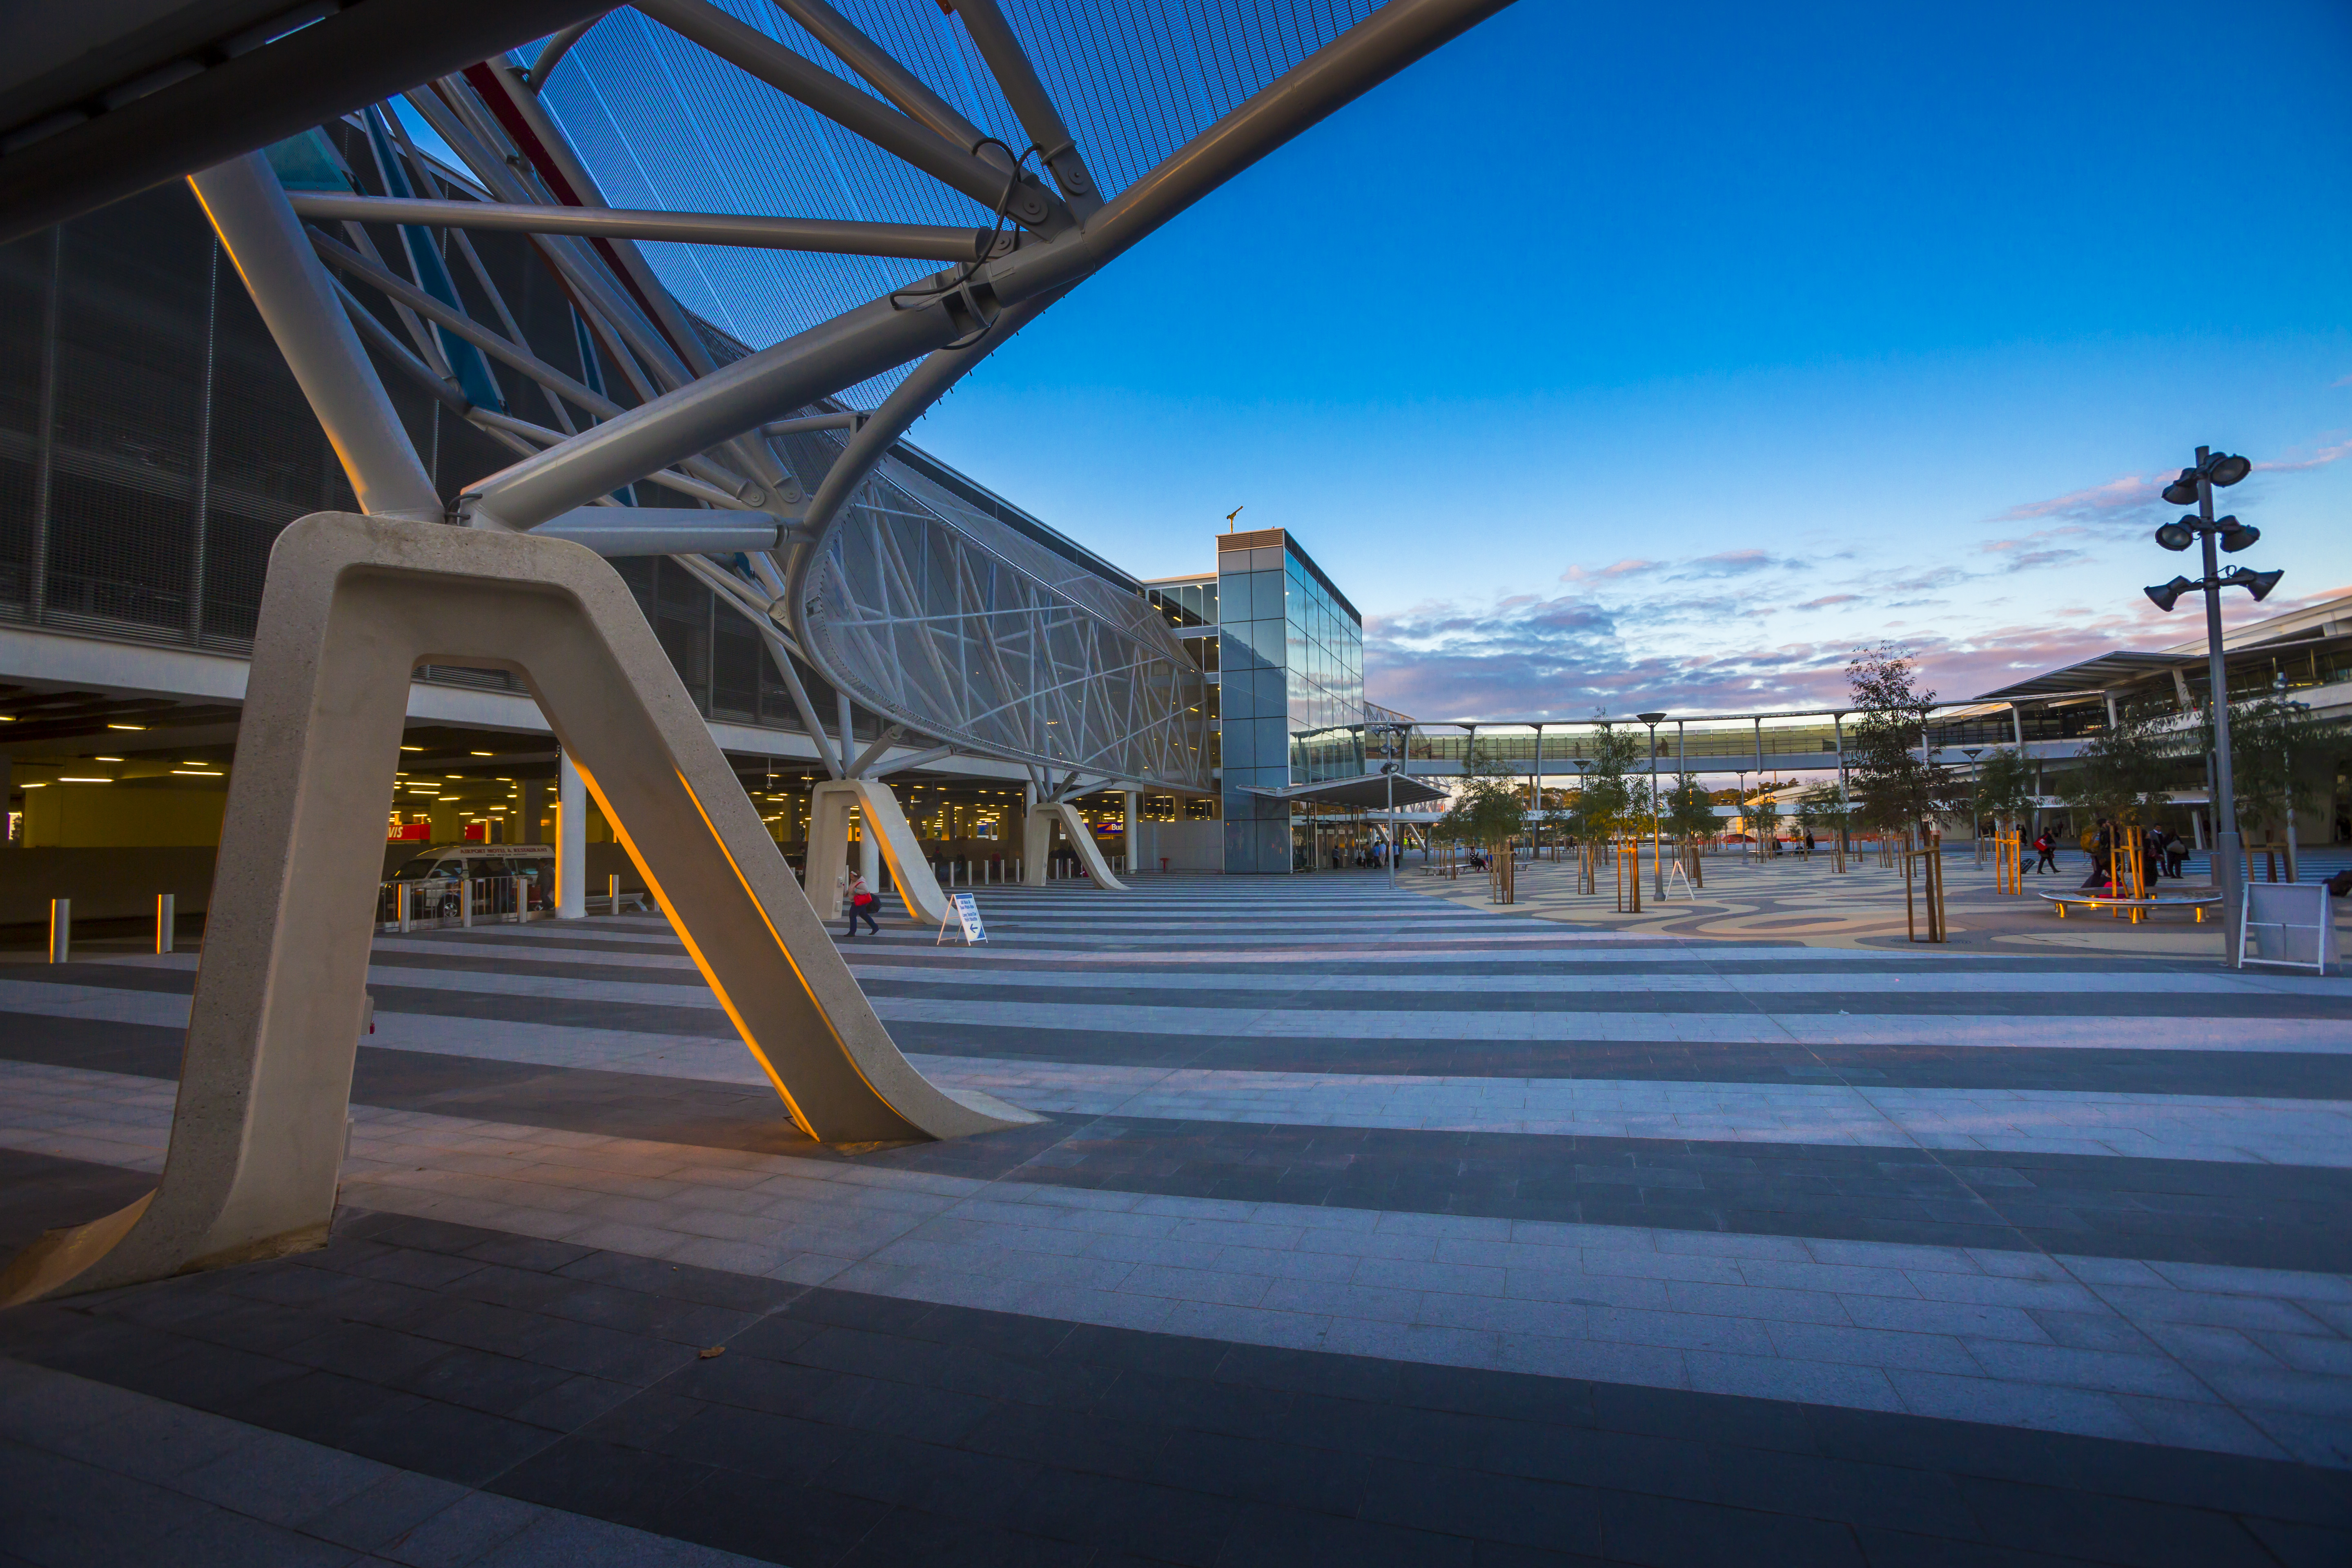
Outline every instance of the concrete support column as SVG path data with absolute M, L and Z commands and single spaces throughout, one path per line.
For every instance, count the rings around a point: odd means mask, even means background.
M 569 752 L 560 755 L 558 789 L 557 863 L 557 919 L 581 919 L 585 917 L 587 886 L 585 858 L 588 800 L 584 783 Z
M 1024 786 L 1020 836 L 1017 840 L 1024 884 L 1041 888 L 1046 884 L 1053 837 L 1051 820 L 1038 810 L 1038 791 L 1034 782 Z
M 1135 875 L 1144 864 L 1144 850 L 1140 843 L 1139 793 L 1131 789 L 1123 793 L 1123 840 L 1125 845 L 1126 870 L 1129 875 Z
M 859 832 L 858 874 L 879 893 L 880 854 L 878 832 L 870 814 L 861 806 L 857 815 Z

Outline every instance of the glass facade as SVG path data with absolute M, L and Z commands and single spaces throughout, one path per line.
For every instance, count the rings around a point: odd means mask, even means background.
M 1286 873 L 1295 865 L 1292 806 L 1248 792 L 1358 775 L 1364 767 L 1361 731 L 1364 710 L 1360 617 L 1307 556 L 1280 530 L 1220 536 L 1216 593 L 1220 676 L 1222 786 L 1228 872 Z

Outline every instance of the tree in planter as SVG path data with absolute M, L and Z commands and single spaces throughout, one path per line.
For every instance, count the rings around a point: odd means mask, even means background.
M 1968 794 L 1951 769 L 1935 761 L 1936 750 L 1925 745 L 1925 721 L 1937 700 L 1933 689 L 1920 689 L 1909 652 L 1888 643 L 1856 653 L 1847 667 L 1854 719 L 1848 730 L 1849 790 L 1861 822 L 1892 832 L 1916 833 L 1923 822 L 1958 812 Z

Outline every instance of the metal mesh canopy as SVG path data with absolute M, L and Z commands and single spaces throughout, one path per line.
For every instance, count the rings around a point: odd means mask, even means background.
M 1131 581 L 899 443 L 923 412 L 1037 314 L 1255 162 L 1507 0 L 1200 0 L 1182 5 L 975 0 L 635 0 L 634 6 L 556 33 L 523 61 L 501 56 L 420 85 L 333 128 L 204 172 L 196 189 L 370 515 L 559 533 L 615 554 L 661 553 L 748 621 L 811 732 L 825 727 L 794 668 L 802 660 L 843 700 L 823 754 L 835 774 L 880 766 L 886 742 L 856 753 L 852 704 L 930 741 L 926 757 L 964 749 L 1026 762 L 1045 787 L 1067 792 L 1085 775 L 1206 788 L 1209 695 L 1201 671 Z M 516 455 L 446 495 L 390 405 L 385 369 L 478 441 Z M 483 252 L 499 237 L 522 237 L 532 266 L 503 275 Z M 405 126 L 426 126 L 455 163 L 436 165 Z
M 987 226 L 992 213 L 635 11 L 620 9 L 592 29 L 551 78 L 544 97 L 614 205 L 681 211 L 732 211 L 836 219 Z M 1377 8 L 1360 0 L 1097 0 L 1087 5 L 1007 0 L 1004 10 L 1108 198 L 1260 89 Z M 922 277 L 931 267 L 920 261 L 754 251 L 698 245 L 646 244 L 647 258 L 677 298 L 754 347 L 764 347 Z M 1018 120 L 963 29 L 930 0 L 841 0 L 835 7 L 981 129 L 1018 154 L 1028 144 Z M 870 95 L 864 82 L 769 0 L 714 0 L 723 9 Z M 846 401 L 868 406 L 904 376 L 895 371 L 845 393 Z

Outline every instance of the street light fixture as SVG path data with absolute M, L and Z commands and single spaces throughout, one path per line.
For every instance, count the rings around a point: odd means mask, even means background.
M 2221 569 L 2216 549 L 2237 552 L 2257 542 L 2259 531 L 2232 516 L 2214 517 L 2212 489 L 2237 484 L 2251 473 L 2252 463 L 2242 456 L 2212 453 L 2200 446 L 2196 463 L 2165 489 L 2163 498 L 2172 505 L 2196 504 L 2198 511 L 2158 529 L 2157 542 L 2169 550 L 2186 548 L 2173 541 L 2184 531 L 2202 541 L 2204 576 L 2195 581 L 2183 576 L 2143 590 L 2158 609 L 2169 612 L 2183 595 L 2200 589 L 2205 599 L 2209 675 L 2209 700 L 2214 727 L 2214 786 L 2210 804 L 2215 832 L 2212 863 L 2215 881 L 2222 895 L 2227 962 L 2235 965 L 2241 953 L 2240 913 L 2244 896 L 2241 879 L 2229 712 L 2230 706 L 2220 597 L 2223 587 L 2245 587 L 2258 603 L 2268 596 L 2283 575 L 2283 571 L 2258 573 L 2240 566 Z
M 1656 899 L 1662 902 L 1664 897 L 1664 879 L 1663 870 L 1659 811 L 1656 727 L 1667 715 L 1663 711 L 1636 713 L 1636 719 L 1648 726 L 1652 765 L 1653 855 L 1654 878 Z

